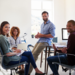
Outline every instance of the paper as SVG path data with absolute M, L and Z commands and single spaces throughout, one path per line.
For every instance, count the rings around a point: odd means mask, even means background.
M 23 51 L 25 50 L 21 49 L 21 53 L 17 54 L 17 56 L 19 56 L 25 52 Z

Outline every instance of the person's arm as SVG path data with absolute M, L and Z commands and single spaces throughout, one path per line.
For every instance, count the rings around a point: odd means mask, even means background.
M 42 37 L 48 38 L 52 38 L 54 37 L 50 34 L 44 35 L 43 33 Z
M 70 34 L 68 41 L 67 49 L 67 53 L 73 54 L 74 52 L 75 54 L 75 34 Z
M 56 52 L 65 53 L 67 53 L 67 48 L 64 48 L 60 50 L 59 51 L 55 45 L 54 43 L 53 46 L 53 47 Z
M 54 37 L 50 34 L 42 34 L 40 33 L 36 35 L 35 38 L 43 38 L 41 37 L 48 38 L 52 38 Z
M 55 27 L 52 23 L 49 28 L 49 34 L 43 34 L 39 33 L 34 37 L 37 38 L 43 38 L 41 37 L 48 38 L 53 38 L 55 35 Z
M 7 40 L 4 36 L 1 36 L 0 39 L 0 45 L 2 49 L 3 54 L 7 56 L 12 56 L 17 54 L 21 52 L 22 51 L 18 50 L 14 52 L 10 52 L 9 42 Z
M 13 52 L 6 53 L 6 56 L 13 56 L 19 54 L 17 53 L 21 53 L 21 50 L 17 50 Z
M 50 38 L 54 38 L 55 34 L 55 25 L 53 24 L 51 24 L 49 28 L 49 34 L 45 35 L 44 37 Z

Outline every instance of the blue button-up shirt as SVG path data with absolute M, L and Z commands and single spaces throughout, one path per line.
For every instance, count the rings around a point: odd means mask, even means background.
M 43 24 L 41 26 L 41 34 L 51 34 L 54 38 L 55 34 L 55 26 L 49 19 L 46 23 L 45 25 L 43 21 Z M 43 37 L 39 39 L 38 42 L 38 43 L 43 42 L 47 42 L 50 46 L 51 44 L 51 42 L 52 38 L 47 38 Z

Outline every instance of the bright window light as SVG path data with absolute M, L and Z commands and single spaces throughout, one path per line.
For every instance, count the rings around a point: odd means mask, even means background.
M 53 21 L 53 8 L 54 10 L 53 5 L 53 0 L 31 0 L 31 35 L 36 35 L 38 31 L 39 33 L 40 31 L 40 27 L 43 21 L 42 18 L 41 14 L 43 11 L 47 11 L 49 13 L 49 17 L 50 21 L 54 22 Z

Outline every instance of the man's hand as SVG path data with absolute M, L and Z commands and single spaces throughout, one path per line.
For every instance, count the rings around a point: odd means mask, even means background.
M 35 34 L 35 38 L 41 38 L 42 36 L 42 34 L 38 32 L 36 36 Z
M 63 48 L 62 50 L 61 48 L 62 53 L 67 53 L 67 48 Z
M 57 50 L 57 48 L 54 43 L 53 46 L 54 50 Z

